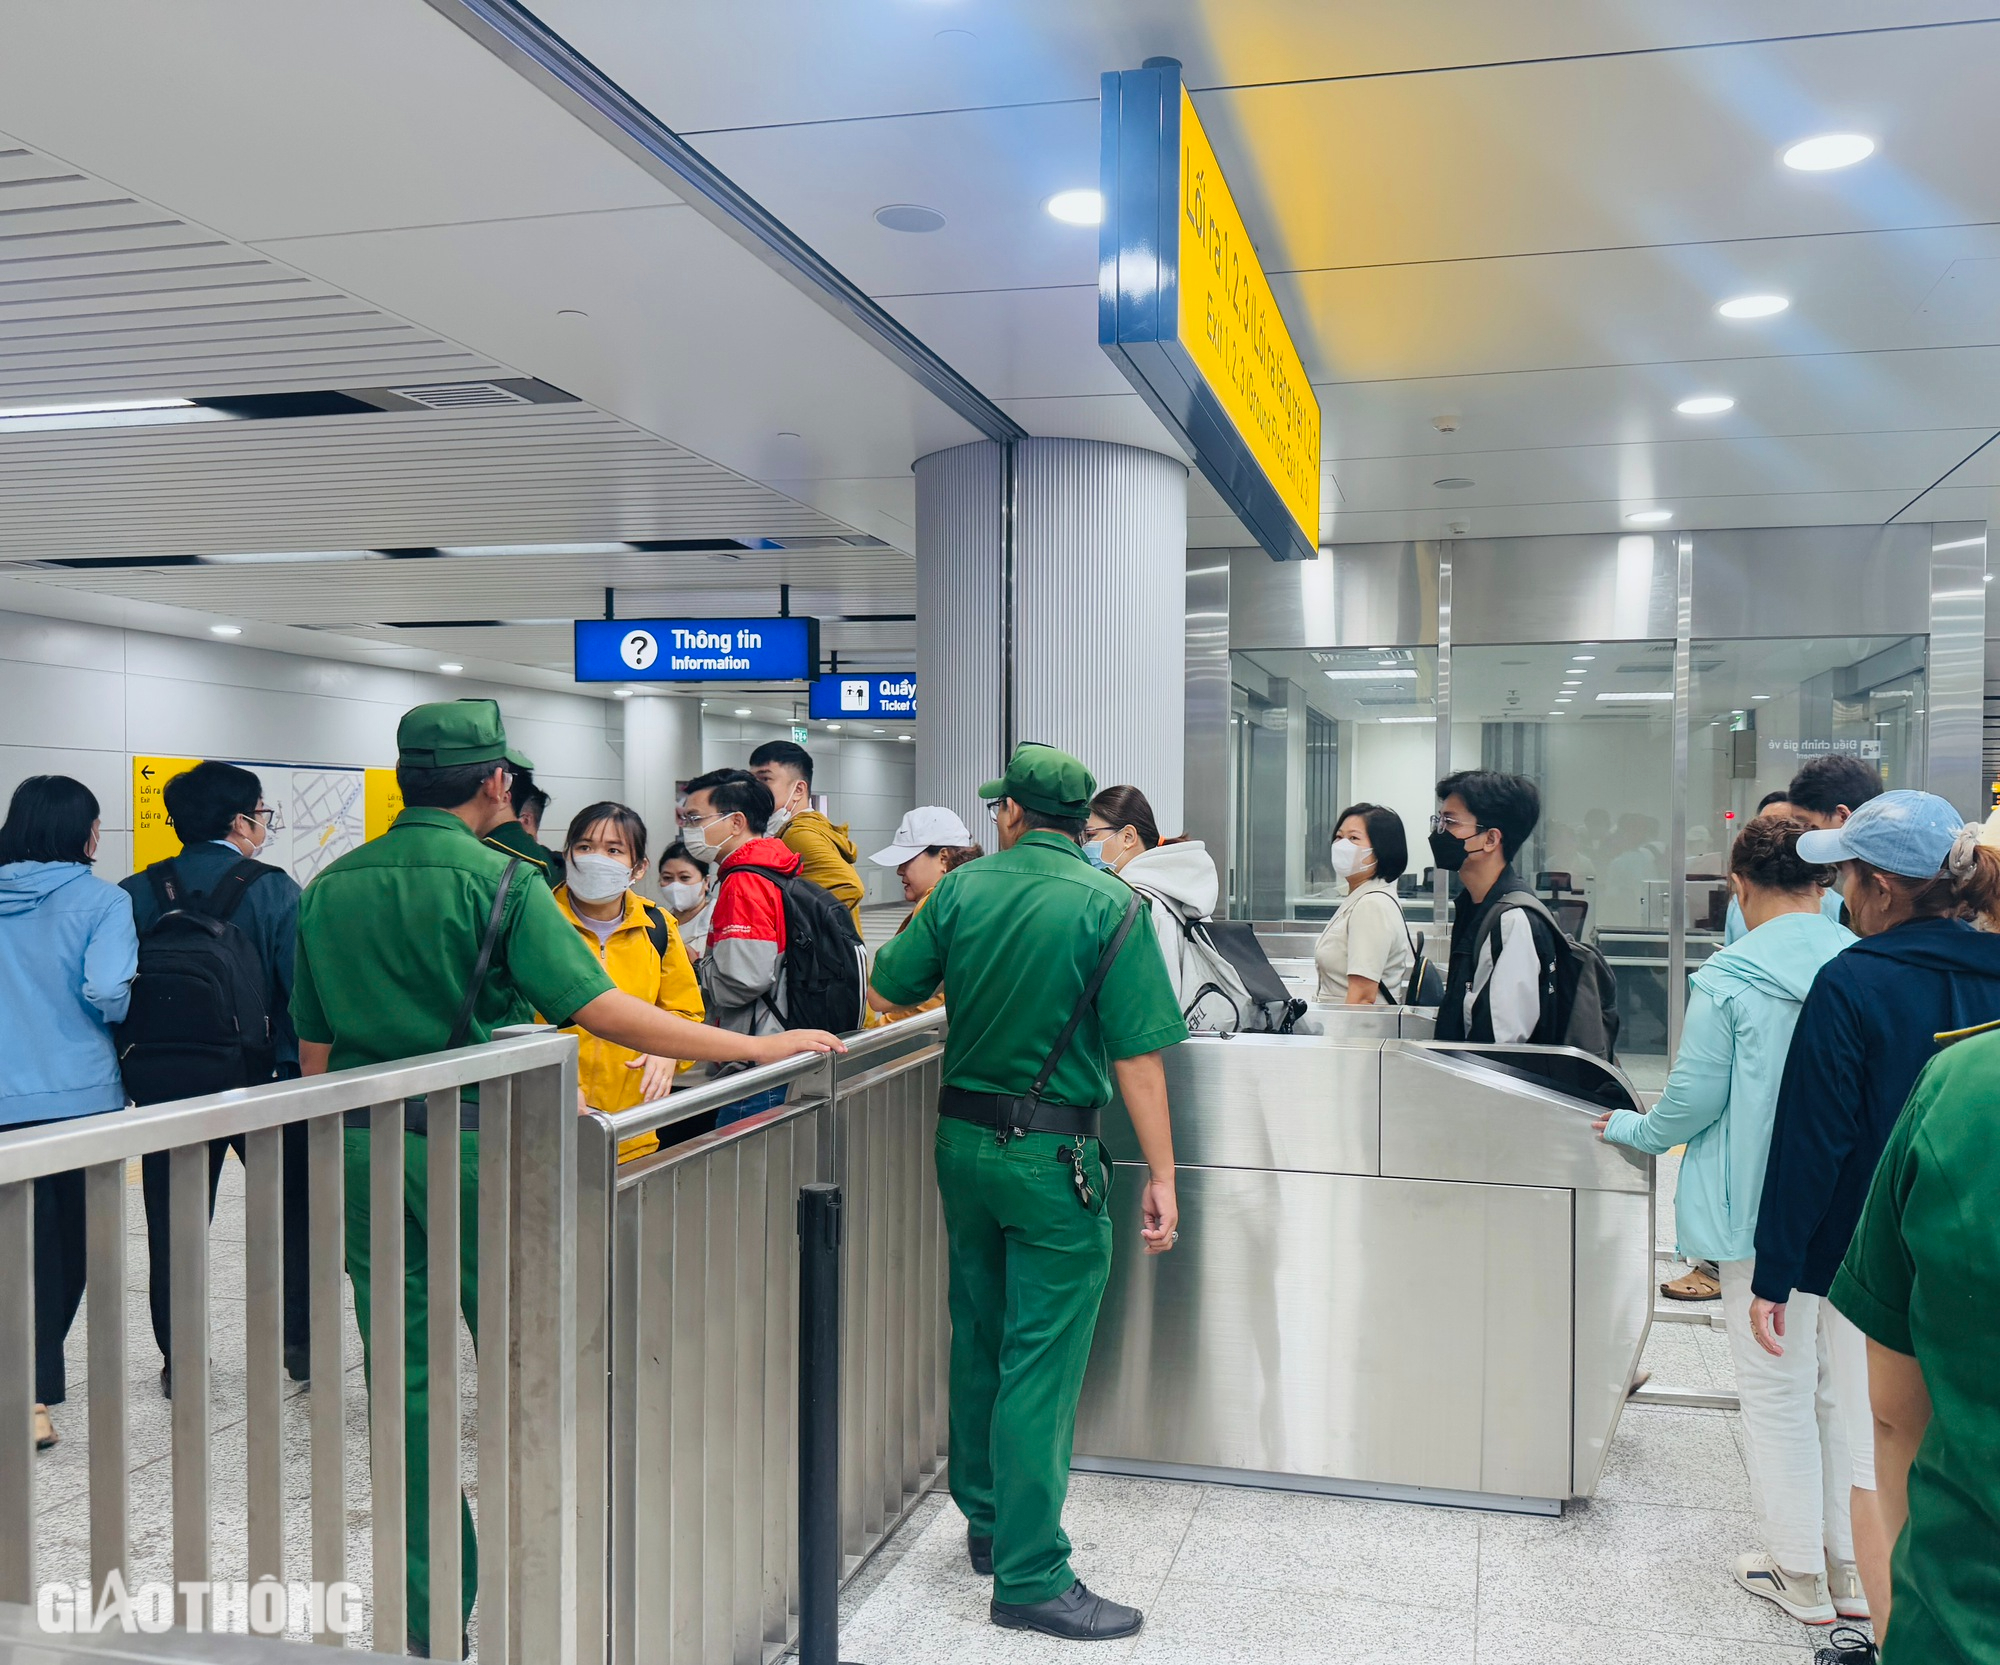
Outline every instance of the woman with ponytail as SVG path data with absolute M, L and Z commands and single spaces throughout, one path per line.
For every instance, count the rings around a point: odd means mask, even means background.
M 1787 1307 L 1795 1292 L 1825 1297 L 1848 1249 L 1884 1147 L 1918 1076 L 1937 1050 L 1939 1037 L 2000 1019 L 2000 935 L 1990 929 L 2000 914 L 2000 852 L 1980 845 L 1978 824 L 1966 824 L 1945 799 L 1901 789 L 1867 801 L 1841 826 L 1805 833 L 1796 844 L 1802 862 L 1840 865 L 1849 917 L 1861 940 L 1826 964 L 1801 1007 L 1780 1087 L 1756 1224 L 1750 1324 L 1763 1351 L 1781 1358 L 1787 1345 Z M 1868 1602 L 1835 1601 L 1843 1617 L 1885 1604 L 1890 1549 L 1874 1506 L 1874 1432 L 1867 1387 L 1865 1340 L 1848 1320 L 1835 1313 L 1833 1344 L 1823 1347 L 1828 1382 L 1843 1418 L 1854 1480 L 1852 1510 L 1856 1557 Z M 1782 1593 L 1746 1581 L 1746 1586 L 1786 1606 Z M 1812 1347 L 1812 1329 L 1801 1329 L 1790 1344 Z

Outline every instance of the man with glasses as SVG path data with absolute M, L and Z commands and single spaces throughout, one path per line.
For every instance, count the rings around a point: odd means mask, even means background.
M 179 855 L 121 881 L 132 900 L 136 928 L 143 938 L 165 910 L 161 879 L 170 872 L 182 895 L 197 905 L 240 867 L 249 881 L 228 919 L 251 942 L 267 977 L 266 1006 L 275 1026 L 275 1080 L 299 1075 L 297 1040 L 289 1018 L 300 888 L 287 870 L 261 859 L 272 853 L 271 836 L 284 828 L 280 809 L 265 802 L 257 774 L 226 762 L 206 760 L 168 781 L 162 794 L 167 819 L 184 846 Z M 284 1130 L 284 1351 L 285 1368 L 294 1381 L 304 1382 L 309 1376 L 307 1184 L 304 1123 Z M 162 1355 L 161 1390 L 171 1396 L 169 1295 L 168 1154 L 161 1152 L 142 1157 L 143 1192 L 147 1222 L 152 1327 Z M 243 1161 L 246 1141 L 242 1136 L 210 1143 L 210 1216 L 227 1150 L 233 1145 Z
M 1436 1039 L 1506 1044 L 1548 1039 L 1553 1019 L 1549 970 L 1555 959 L 1555 945 L 1546 923 L 1534 910 L 1500 905 L 1510 894 L 1533 894 L 1511 867 L 1511 858 L 1533 831 L 1539 817 L 1539 791 L 1528 778 L 1482 770 L 1456 772 L 1437 783 L 1439 810 L 1432 818 L 1430 844 L 1434 865 L 1459 875 L 1462 888 L 1455 902 L 1446 988 L 1436 1024 Z M 1497 909 L 1499 917 L 1493 929 L 1487 924 Z

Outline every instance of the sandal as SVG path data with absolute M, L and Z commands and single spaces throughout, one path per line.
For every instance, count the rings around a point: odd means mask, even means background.
M 1720 1281 L 1699 1265 L 1693 1267 L 1682 1277 L 1659 1285 L 1661 1294 L 1671 1300 L 1690 1302 L 1717 1299 L 1720 1294 Z
M 34 1435 L 36 1450 L 46 1450 L 58 1443 L 60 1437 L 55 1429 L 47 1408 L 44 1404 L 36 1403 L 34 1410 Z

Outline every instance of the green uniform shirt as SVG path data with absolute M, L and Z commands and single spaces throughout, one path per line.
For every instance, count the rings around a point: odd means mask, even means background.
M 559 853 L 538 843 L 518 821 L 508 821 L 485 836 L 484 843 L 511 856 L 518 856 L 535 868 L 552 891 L 565 881 L 565 863 Z
M 292 1015 L 300 1040 L 332 1045 L 332 1070 L 395 1060 L 444 1049 L 474 966 L 498 883 L 509 859 L 477 838 L 461 819 L 442 809 L 406 808 L 386 833 L 333 862 L 308 886 L 300 903 Z M 510 888 L 491 966 L 473 1016 L 467 1043 L 481 1043 L 523 1009 L 537 1010 L 558 1026 L 568 1024 L 580 1008 L 614 985 L 545 886 L 528 882 L 525 868 Z
M 2000 1557 L 1993 1552 L 2000 1521 L 2000 1403 L 1994 1392 L 1996 1322 L 2000 1322 L 2000 1066 L 2000 1032 L 1954 1044 L 1927 1065 L 1889 1139 L 1847 1257 L 1829 1293 L 1834 1306 L 1883 1347 L 1918 1359 L 1935 1409 L 1908 1475 L 1909 1521 L 1893 1552 L 1894 1607 L 1884 1659 L 1906 1665 L 2000 1659 Z
M 1051 831 L 1028 832 L 1012 848 L 955 869 L 940 880 L 908 927 L 877 952 L 870 982 L 877 993 L 899 1005 L 916 1005 L 943 987 L 950 1018 L 942 1075 L 945 1084 L 971 1091 L 1019 1095 L 1027 1092 L 1122 919 L 1134 892 L 1114 875 L 1091 867 L 1073 842 Z M 1111 1061 L 1158 1051 L 1188 1037 L 1167 973 L 1148 908 L 1142 905 L 1133 929 L 1045 1091 L 1049 1102 L 1085 1108 L 1104 1106 L 1112 1098 Z

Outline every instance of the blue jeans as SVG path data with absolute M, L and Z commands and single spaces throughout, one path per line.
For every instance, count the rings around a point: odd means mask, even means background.
M 780 1086 L 733 1102 L 722 1107 L 718 1113 L 715 1126 L 719 1129 L 747 1119 L 784 1104 L 789 1092 L 789 1086 Z

